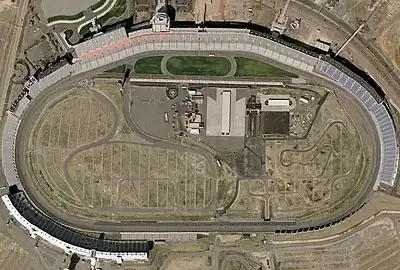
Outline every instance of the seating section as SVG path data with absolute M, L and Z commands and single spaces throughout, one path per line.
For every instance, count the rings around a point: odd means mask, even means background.
M 127 241 L 121 240 L 109 240 L 96 238 L 81 234 L 54 221 L 37 210 L 29 201 L 22 191 L 17 193 L 3 196 L 2 199 L 12 216 L 30 232 L 32 237 L 40 236 L 40 238 L 64 250 L 68 253 L 76 253 L 81 256 L 90 257 L 92 253 L 92 249 L 96 251 L 96 257 L 105 259 L 113 258 L 117 261 L 117 256 L 129 261 L 144 260 L 148 260 L 148 253 L 153 245 L 150 241 L 142 240 L 131 240 Z
M 343 67 L 336 67 L 329 63 L 321 59 L 317 64 L 316 69 L 327 77 L 335 81 L 344 88 L 358 97 L 368 110 L 376 121 L 381 141 L 381 162 L 379 175 L 377 181 L 382 182 L 390 186 L 394 185 L 396 175 L 398 166 L 398 157 L 399 153 L 397 144 L 396 133 L 393 122 L 386 108 L 378 94 L 368 85 L 355 75 L 351 73 Z

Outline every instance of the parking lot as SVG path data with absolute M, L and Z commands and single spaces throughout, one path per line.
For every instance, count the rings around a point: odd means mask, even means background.
M 140 129 L 146 134 L 162 139 L 167 139 L 172 134 L 173 130 L 172 123 L 173 119 L 172 114 L 171 107 L 174 101 L 169 101 L 166 95 L 166 87 L 146 87 L 133 85 L 130 93 L 131 97 L 131 108 L 132 118 Z M 165 113 L 168 113 L 168 122 L 165 118 Z

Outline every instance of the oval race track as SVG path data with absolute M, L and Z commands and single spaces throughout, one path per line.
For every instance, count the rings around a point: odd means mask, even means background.
M 366 117 L 372 119 L 376 126 L 380 144 L 379 168 L 375 168 L 377 177 L 374 187 L 375 189 L 381 184 L 393 187 L 396 175 L 398 160 L 398 149 L 394 124 L 381 98 L 376 91 L 358 76 L 331 58 L 308 51 L 268 35 L 245 29 L 207 29 L 200 32 L 193 28 L 172 29 L 167 33 L 155 33 L 149 29 L 126 33 L 125 29 L 121 28 L 99 36 L 75 46 L 76 61 L 73 65 L 66 63 L 57 65 L 39 75 L 38 81 L 34 78 L 27 82 L 25 94 L 21 94 L 18 100 L 18 104 L 14 103 L 8 114 L 3 131 L 2 160 L 4 171 L 8 184 L 23 187 L 24 179 L 19 179 L 16 157 L 18 129 L 25 111 L 33 100 L 41 97 L 40 93 L 62 80 L 67 80 L 104 66 L 141 53 L 169 51 L 206 51 L 247 52 L 272 59 L 283 64 L 329 81 L 341 87 L 343 91 L 357 98 L 369 113 Z M 68 228 L 75 226 L 67 221 L 56 222 L 57 217 L 48 217 L 36 209 L 27 198 L 29 189 L 26 194 L 22 192 L 3 196 L 2 198 L 11 215 L 25 228 L 29 231 L 32 237 L 37 236 L 69 253 L 75 253 L 86 258 L 94 256 L 100 259 L 123 260 L 147 260 L 151 244 L 146 241 L 114 241 L 98 239 L 82 235 Z M 173 231 L 199 231 L 244 232 L 244 228 L 250 232 L 273 231 L 288 233 L 316 230 L 333 225 L 348 217 L 360 208 L 364 202 L 360 202 L 332 220 L 316 222 L 306 227 L 302 223 L 262 222 L 194 222 L 162 223 L 153 222 L 145 223 L 129 223 L 124 225 L 138 231 L 142 230 L 158 232 Z M 115 229 L 115 224 L 100 223 L 95 225 L 97 230 L 106 232 Z

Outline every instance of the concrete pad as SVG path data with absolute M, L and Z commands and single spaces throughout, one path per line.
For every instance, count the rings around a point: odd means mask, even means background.
M 100 1 L 98 0 L 87 0 L 83 1 L 79 0 L 71 0 L 67 1 L 63 0 L 42 0 L 41 5 L 41 7 L 43 11 L 45 16 L 48 18 L 59 15 L 74 15 L 84 10 L 85 10 Z

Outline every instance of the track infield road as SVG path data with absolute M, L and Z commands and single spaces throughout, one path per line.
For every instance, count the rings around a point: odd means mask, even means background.
M 355 96 L 346 92 L 328 80 L 324 80 L 324 85 L 341 92 L 346 98 L 347 102 L 354 112 L 358 114 L 357 119 L 363 121 L 367 129 L 369 129 L 373 140 L 371 143 L 374 147 L 373 151 L 372 160 L 373 168 L 364 190 L 360 190 L 353 205 L 346 210 L 340 213 L 333 213 L 332 216 L 324 220 L 309 222 L 268 222 L 259 220 L 245 221 L 232 221 L 232 222 L 217 220 L 206 222 L 191 221 L 179 222 L 159 222 L 147 221 L 115 222 L 93 221 L 85 220 L 67 213 L 63 213 L 47 204 L 46 200 L 37 195 L 29 182 L 29 176 L 21 171 L 23 163 L 21 159 L 25 150 L 23 146 L 23 140 L 25 136 L 21 136 L 23 127 L 18 134 L 16 142 L 17 147 L 16 154 L 16 161 L 22 181 L 23 186 L 29 198 L 41 211 L 55 220 L 71 228 L 83 231 L 108 232 L 130 232 L 134 231 L 139 232 L 273 232 L 276 230 L 305 228 L 313 226 L 313 227 L 328 223 L 346 216 L 351 213 L 364 203 L 369 195 L 375 182 L 380 166 L 380 145 L 375 124 L 370 117 L 365 117 L 368 113 Z M 99 74 L 100 70 L 93 70 L 87 73 L 68 78 L 55 84 L 41 93 L 39 98 L 36 98 L 28 108 L 21 123 L 21 127 L 29 121 L 35 121 L 39 112 L 34 108 L 42 102 L 44 97 L 52 92 L 63 87 L 77 85 L 80 80 Z M 322 79 L 316 77 L 319 81 Z M 101 70 L 107 69 L 103 67 Z

